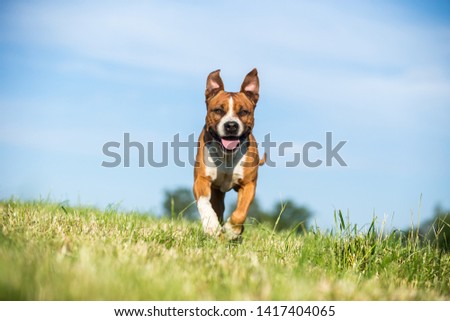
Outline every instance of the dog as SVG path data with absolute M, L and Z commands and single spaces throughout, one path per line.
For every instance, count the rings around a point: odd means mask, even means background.
M 194 171 L 194 181 L 193 190 L 204 232 L 210 236 L 223 237 L 230 240 L 240 239 L 243 232 L 248 210 L 254 198 L 256 189 L 258 173 L 258 166 L 263 164 L 265 157 L 260 160 L 257 148 L 257 144 L 252 132 L 254 125 L 254 116 L 255 108 L 259 99 L 259 81 L 257 69 L 255 68 L 246 75 L 239 92 L 228 92 L 224 90 L 224 85 L 220 75 L 220 69 L 210 73 L 206 80 L 205 100 L 207 109 L 205 125 L 198 139 L 198 148 Z M 238 192 L 238 196 L 236 208 L 226 222 L 223 221 L 225 193 L 233 189 Z

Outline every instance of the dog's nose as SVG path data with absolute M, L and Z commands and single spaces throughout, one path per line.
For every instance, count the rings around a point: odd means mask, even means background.
M 224 124 L 225 131 L 227 135 L 233 135 L 237 134 L 238 130 L 238 126 L 239 126 L 237 122 L 233 121 L 229 121 Z

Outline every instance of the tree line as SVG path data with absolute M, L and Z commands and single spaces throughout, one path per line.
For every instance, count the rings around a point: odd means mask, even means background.
M 440 205 L 436 205 L 434 212 L 434 216 L 430 219 L 421 224 L 419 228 L 410 228 L 407 233 L 409 235 L 415 235 L 423 242 L 430 242 L 435 245 L 439 249 L 443 251 L 450 252 L 450 210 L 444 210 Z
M 309 226 L 309 221 L 312 217 L 312 212 L 307 207 L 297 204 L 294 200 L 288 199 L 281 203 L 274 203 L 270 210 L 263 209 L 258 199 L 255 198 L 249 210 L 247 218 L 247 222 L 253 223 L 254 222 L 268 225 L 278 231 L 285 230 L 293 231 L 301 233 L 307 230 Z M 195 203 L 191 189 L 183 187 L 165 191 L 163 202 L 164 215 L 173 218 L 192 220 L 199 220 L 199 215 Z M 235 204 L 230 204 L 230 208 L 234 209 Z
M 308 230 L 310 221 L 312 218 L 312 211 L 305 206 L 299 205 L 295 201 L 288 199 L 282 203 L 276 203 L 268 210 L 263 209 L 256 197 L 249 210 L 247 222 L 253 223 L 254 222 L 265 224 L 277 231 L 286 230 L 302 233 Z M 434 210 L 434 216 L 421 224 L 420 228 L 412 228 L 401 233 L 404 235 L 416 235 L 423 242 L 430 242 L 435 245 L 440 249 L 444 251 L 450 252 L 450 210 L 445 210 L 438 206 Z M 164 193 L 163 205 L 164 215 L 173 218 L 192 220 L 198 220 L 199 216 L 192 192 L 191 188 L 180 187 L 172 190 L 166 190 Z M 234 209 L 235 203 L 228 206 Z

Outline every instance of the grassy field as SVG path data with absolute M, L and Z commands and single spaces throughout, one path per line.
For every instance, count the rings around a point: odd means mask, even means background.
M 419 244 L 414 235 L 402 239 L 394 234 L 384 235 L 373 227 L 363 233 L 337 218 L 337 229 L 333 232 L 310 231 L 306 234 L 272 233 L 272 227 L 254 224 L 247 226 L 242 244 L 232 244 L 207 237 L 202 233 L 199 223 L 192 223 L 180 220 L 158 219 L 136 213 L 119 213 L 114 210 L 100 211 L 92 208 L 70 207 L 44 202 L 20 202 L 12 200 L 0 202 L 0 300 L 450 300 L 450 255 L 427 244 Z

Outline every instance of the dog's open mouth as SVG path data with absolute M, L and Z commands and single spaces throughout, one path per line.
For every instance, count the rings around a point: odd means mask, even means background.
M 241 136 L 220 136 L 211 128 L 207 130 L 211 135 L 214 140 L 215 141 L 221 144 L 224 151 L 227 152 L 233 152 L 237 150 L 241 145 L 247 141 L 248 136 L 250 132 L 250 130 L 245 131 Z
M 235 149 L 239 146 L 240 140 L 238 137 L 222 137 L 221 140 L 221 142 L 224 148 L 229 151 L 233 151 Z

